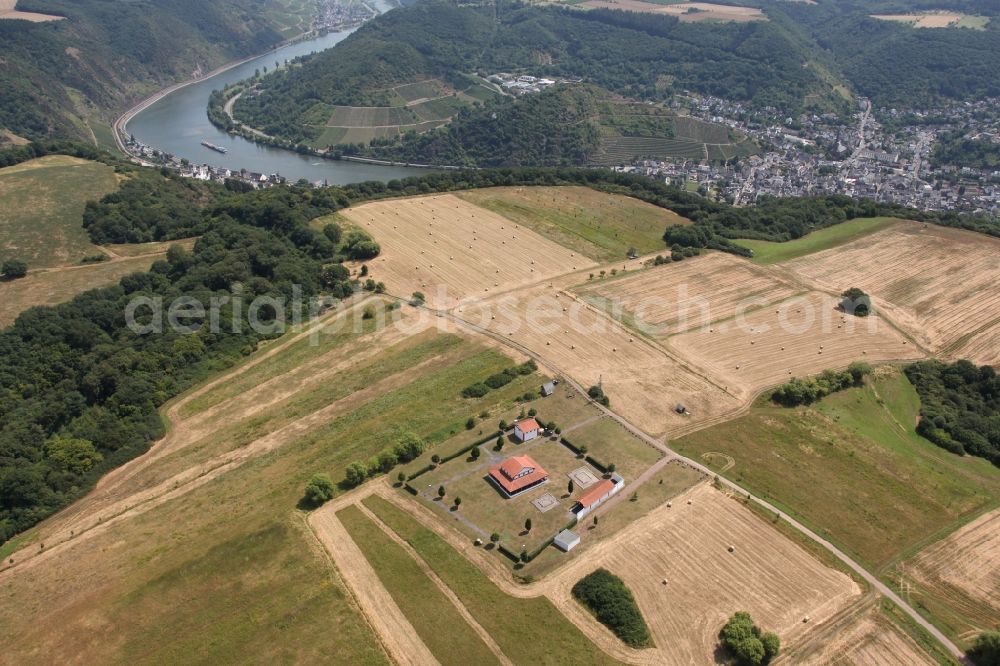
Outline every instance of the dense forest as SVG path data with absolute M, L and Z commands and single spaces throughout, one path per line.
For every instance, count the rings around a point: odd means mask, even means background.
M 521 71 L 552 77 L 583 77 L 587 82 L 617 94 L 643 99 L 664 99 L 677 90 L 688 89 L 790 109 L 815 108 L 842 108 L 844 103 L 819 72 L 802 64 L 808 59 L 803 41 L 777 22 L 707 25 L 681 22 L 675 17 L 602 10 L 583 12 L 567 8 L 526 6 L 517 3 L 457 4 L 441 0 L 427 0 L 413 6 L 395 10 L 373 20 L 332 49 L 307 58 L 298 66 L 267 75 L 258 96 L 243 96 L 236 104 L 235 115 L 245 122 L 275 136 L 294 141 L 317 137 L 328 105 L 386 106 L 389 86 L 436 77 L 451 80 L 464 74 Z
M 921 418 L 917 430 L 922 436 L 948 450 L 961 455 L 967 454 L 985 458 L 1000 467 L 1000 380 L 995 369 L 989 366 L 977 367 L 967 360 L 949 364 L 936 361 L 925 361 L 908 366 L 904 372 L 915 387 L 921 399 Z
M 107 123 L 113 111 L 120 111 L 131 102 L 167 84 L 189 77 L 197 70 L 207 71 L 232 59 L 261 52 L 281 41 L 282 37 L 266 19 L 266 0 L 166 0 L 152 1 L 103 0 L 19 0 L 17 9 L 65 17 L 59 21 L 35 23 L 17 20 L 0 20 L 0 91 L 0 126 L 29 139 L 52 137 L 91 139 L 82 117 L 94 114 Z
M 799 3 L 782 3 L 780 7 L 768 10 L 770 15 L 791 17 L 794 26 L 815 43 L 838 73 L 858 93 L 871 98 L 879 106 L 921 107 L 948 99 L 972 99 L 1000 95 L 1000 70 L 993 66 L 1000 54 L 1000 20 L 993 19 L 981 30 L 967 28 L 917 29 L 902 23 L 871 18 L 872 13 L 903 14 L 915 11 L 948 10 L 989 17 L 1000 16 L 1000 5 L 993 0 L 840 0 L 813 4 Z
M 248 295 L 290 296 L 296 284 L 305 298 L 321 294 L 341 299 L 362 288 L 339 263 L 346 257 L 371 257 L 379 248 L 369 239 L 329 226 L 319 233 L 308 225 L 309 220 L 363 201 L 387 197 L 487 187 L 573 184 L 635 197 L 693 219 L 695 224 L 668 228 L 665 245 L 714 248 L 735 253 L 747 252 L 730 241 L 734 238 L 759 238 L 782 241 L 858 216 L 898 214 L 1000 235 L 997 223 L 957 215 L 935 216 L 845 197 L 765 200 L 757 208 L 735 208 L 644 177 L 610 171 L 567 168 L 518 168 L 451 171 L 404 179 L 317 189 L 302 184 L 247 191 L 239 182 L 221 184 L 179 179 L 165 171 L 135 168 L 85 145 L 41 142 L 0 152 L 0 165 L 7 166 L 55 152 L 105 161 L 131 176 L 121 189 L 88 206 L 82 219 L 95 242 L 175 239 L 200 235 L 191 253 L 176 246 L 148 272 L 127 276 L 117 286 L 91 290 L 60 306 L 30 308 L 0 335 L 0 542 L 29 527 L 85 492 L 103 473 L 144 452 L 164 431 L 157 407 L 187 387 L 252 351 L 262 336 L 243 325 L 240 332 L 200 330 L 193 334 L 138 335 L 125 326 L 125 305 L 135 296 L 173 298 L 186 295 L 203 304 L 241 284 Z M 953 414 L 929 400 L 925 415 L 946 433 Z M 949 435 L 971 452 L 979 442 L 962 431 Z M 234 314 L 226 309 L 220 315 L 226 321 Z

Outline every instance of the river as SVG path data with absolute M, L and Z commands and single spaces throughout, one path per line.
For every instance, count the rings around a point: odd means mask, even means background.
M 138 113 L 127 122 L 124 129 L 142 143 L 197 164 L 208 164 L 215 167 L 246 170 L 269 174 L 277 173 L 292 181 L 304 178 L 312 182 L 325 180 L 331 185 L 373 180 L 383 181 L 407 176 L 429 173 L 424 169 L 378 165 L 347 161 L 327 160 L 282 149 L 261 145 L 218 129 L 209 122 L 206 111 L 211 91 L 250 77 L 259 68 L 273 69 L 275 63 L 332 47 L 351 34 L 352 30 L 331 33 L 288 45 L 215 75 L 174 90 Z M 202 146 L 203 140 L 228 148 L 228 153 L 222 154 Z M 382 12 L 392 9 L 386 0 L 376 0 L 373 4 Z

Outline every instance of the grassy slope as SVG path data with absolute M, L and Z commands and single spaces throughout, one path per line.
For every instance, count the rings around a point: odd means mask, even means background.
M 381 581 L 423 641 L 442 665 L 495 664 L 499 662 L 449 600 L 405 550 L 388 536 L 354 505 L 337 512 L 338 517 L 375 571 Z
M 406 382 L 299 436 L 289 443 L 181 496 L 76 546 L 36 570 L 6 579 L 0 615 L 0 633 L 21 637 L 9 658 L 24 663 L 32 661 L 24 652 L 43 646 L 47 663 L 62 656 L 93 662 L 241 662 L 294 663 L 329 660 L 331 654 L 344 663 L 386 663 L 384 656 L 318 544 L 313 541 L 295 508 L 309 475 L 322 471 L 339 480 L 350 462 L 367 458 L 391 443 L 400 428 L 408 428 L 436 442 L 462 430 L 469 410 L 455 389 L 512 364 L 499 352 L 463 340 L 457 349 L 461 358 L 422 368 Z M 524 385 L 492 392 L 475 409 L 507 408 Z M 347 375 L 329 377 L 329 385 L 347 381 Z M 222 413 L 222 423 L 234 417 Z
M 753 261 L 760 264 L 771 264 L 789 260 L 848 243 L 883 229 L 898 221 L 894 218 L 878 217 L 874 218 L 859 218 L 813 232 L 801 238 L 782 243 L 754 240 L 736 240 L 735 243 L 754 252 Z
M 615 663 L 597 648 L 545 598 L 519 599 L 506 595 L 478 569 L 437 535 L 417 523 L 406 513 L 376 495 L 365 500 L 365 504 L 400 536 L 407 541 L 463 602 L 471 613 L 496 641 L 502 650 L 516 663 L 553 664 L 583 663 L 590 664 Z
M 676 448 L 696 459 L 706 452 L 719 452 L 731 456 L 737 464 L 725 474 L 798 516 L 872 568 L 879 569 L 927 541 L 928 537 L 953 528 L 997 502 L 1000 492 L 1000 471 L 982 460 L 955 457 L 918 437 L 914 430 L 918 406 L 914 389 L 900 373 L 892 373 L 861 389 L 852 389 L 829 397 L 814 407 L 790 409 L 759 405 L 746 416 L 675 441 Z
M 80 222 L 85 202 L 116 190 L 118 182 L 111 166 L 64 156 L 47 156 L 0 170 L 0 240 L 0 261 L 17 258 L 27 262 L 30 269 L 75 264 L 85 256 L 101 253 L 91 242 Z
M 610 195 L 584 187 L 519 187 L 489 188 L 456 193 L 459 197 L 520 223 L 556 242 L 600 262 L 624 260 L 630 247 L 635 247 L 641 255 L 666 250 L 662 237 L 667 225 L 688 223 L 686 219 L 671 212 L 632 198 L 619 195 Z

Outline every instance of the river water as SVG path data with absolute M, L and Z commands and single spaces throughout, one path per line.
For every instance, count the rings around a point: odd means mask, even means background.
M 260 144 L 220 131 L 209 122 L 206 111 L 211 91 L 253 76 L 256 69 L 266 67 L 271 70 L 277 62 L 330 48 L 348 36 L 354 30 L 347 30 L 288 45 L 209 78 L 178 89 L 160 99 L 130 119 L 125 128 L 142 143 L 197 164 L 208 164 L 216 167 L 247 170 L 268 174 L 277 173 L 293 181 L 303 178 L 313 182 L 326 179 L 331 185 L 373 180 L 387 180 L 429 172 L 423 169 L 366 164 L 357 162 L 326 160 Z M 228 148 L 228 154 L 222 154 L 202 146 L 204 140 Z M 383 13 L 392 7 L 384 0 L 372 3 Z

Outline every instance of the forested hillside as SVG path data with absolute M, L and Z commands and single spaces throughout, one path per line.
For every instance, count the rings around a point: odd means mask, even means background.
M 0 126 L 29 139 L 58 136 L 91 140 L 84 118 L 95 117 L 107 124 L 113 116 L 138 99 L 170 83 L 190 77 L 197 71 L 206 72 L 232 59 L 258 53 L 281 41 L 282 37 L 265 16 L 266 0 L 137 0 L 19 0 L 16 9 L 66 17 L 58 21 L 35 23 L 19 20 L 0 20 Z
M 783 3 L 771 12 L 786 14 L 836 63 L 842 75 L 858 93 L 872 98 L 877 105 L 915 107 L 948 99 L 972 99 L 1000 95 L 1000 69 L 994 66 L 1000 54 L 1000 5 L 992 0 L 907 0 L 903 2 L 887 0 L 838 0 L 813 4 Z M 983 29 L 956 28 L 920 29 L 901 23 L 871 18 L 872 14 L 893 14 L 934 10 L 948 10 L 994 19 L 987 22 Z
M 336 47 L 305 60 L 304 64 L 266 76 L 258 96 L 244 96 L 236 103 L 236 115 L 245 122 L 276 136 L 296 142 L 320 135 L 327 107 L 334 105 L 375 106 L 385 105 L 389 86 L 435 77 L 451 80 L 472 73 L 522 72 L 551 77 L 582 77 L 584 81 L 621 95 L 648 100 L 668 98 L 674 91 L 688 89 L 795 110 L 808 108 L 839 109 L 844 102 L 819 72 L 807 65 L 808 54 L 800 38 L 775 21 L 738 25 L 709 25 L 682 23 L 674 17 L 601 10 L 583 12 L 566 8 L 525 6 L 516 3 L 456 4 L 442 0 L 427 0 L 414 6 L 395 10 L 373 20 Z

